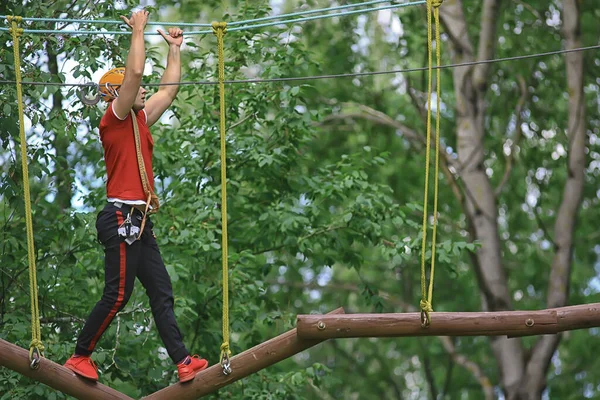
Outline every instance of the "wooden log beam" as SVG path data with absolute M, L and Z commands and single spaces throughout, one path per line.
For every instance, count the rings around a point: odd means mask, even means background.
M 72 371 L 46 358 L 42 358 L 38 370 L 32 370 L 29 366 L 29 351 L 1 339 L 0 340 L 0 366 L 6 367 L 32 379 L 40 382 L 61 392 L 81 400 L 131 400 L 133 399 L 117 391 L 99 383 L 90 381 L 76 376 Z
M 297 320 L 298 336 L 304 339 L 318 339 L 368 337 L 436 336 L 506 336 L 510 337 L 552 334 L 566 331 L 600 326 L 600 303 L 589 304 L 534 311 L 470 312 L 431 312 L 431 325 L 425 329 L 421 327 L 420 313 L 366 314 L 320 315 L 298 315 Z
M 287 332 L 243 352 L 230 359 L 232 372 L 229 376 L 224 375 L 220 364 L 213 365 L 197 375 L 193 381 L 183 384 L 177 383 L 143 398 L 147 400 L 188 400 L 200 398 L 236 381 L 305 350 L 322 342 L 323 339 L 312 340 L 302 339 L 297 336 L 295 328 Z M 339 308 L 326 315 L 338 315 L 344 312 L 343 308 Z

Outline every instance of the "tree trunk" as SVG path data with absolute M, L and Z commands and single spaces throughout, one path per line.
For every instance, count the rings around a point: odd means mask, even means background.
M 488 81 L 488 64 L 453 69 L 457 114 L 457 150 L 460 163 L 459 173 L 464 183 L 464 209 L 469 222 L 472 239 L 480 241 L 482 245 L 473 260 L 481 291 L 483 309 L 490 311 L 508 310 L 512 308 L 507 285 L 507 279 L 501 257 L 497 220 L 497 205 L 493 189 L 484 169 L 485 97 Z M 555 243 L 556 251 L 552 266 L 547 294 L 547 308 L 553 308 L 567 305 L 572 258 L 574 225 L 581 202 L 584 180 L 585 154 L 585 106 L 583 96 L 583 54 L 575 52 L 566 55 L 569 102 L 569 136 L 568 176 L 564 189 L 563 197 L 555 223 Z M 546 375 L 553 355 L 560 341 L 560 335 L 541 336 L 532 349 L 531 357 L 526 363 L 521 340 L 496 338 L 492 340 L 492 347 L 498 361 L 501 378 L 501 385 L 508 400 L 539 399 L 546 386 Z M 489 59 L 493 57 L 500 0 L 484 0 L 480 33 L 476 57 L 469 36 L 461 0 L 449 0 L 440 8 L 443 23 L 450 38 L 453 62 L 464 62 Z M 563 31 L 568 49 L 581 47 L 578 0 L 563 0 Z
M 501 257 L 501 243 L 498 231 L 497 218 L 497 206 L 494 190 L 484 168 L 485 100 L 488 84 L 488 64 L 453 69 L 453 73 L 456 103 L 457 150 L 459 163 L 459 173 L 463 181 L 465 193 L 463 206 L 470 225 L 471 239 L 479 241 L 482 245 L 473 259 L 482 295 L 482 309 L 486 311 L 499 311 L 512 309 L 506 274 Z M 443 23 L 450 37 L 451 51 L 454 63 L 491 59 L 494 54 L 496 35 L 496 25 L 500 0 L 484 0 L 480 36 L 476 55 L 468 34 L 467 23 L 463 10 L 462 0 L 452 0 L 444 3 L 440 9 Z M 493 351 L 498 362 L 501 375 L 501 384 L 508 398 L 516 391 L 525 370 L 523 348 L 520 339 L 509 339 L 501 337 L 491 338 Z
M 68 154 L 68 149 L 70 142 L 66 132 L 60 132 L 55 130 L 53 144 L 56 156 L 56 178 L 55 182 L 56 196 L 54 202 L 62 211 L 69 208 L 71 204 L 73 179 L 67 160 Z M 50 120 L 56 123 L 56 119 L 62 120 L 66 123 L 65 113 L 62 106 L 63 96 L 59 88 L 52 96 L 52 107 Z M 52 76 L 58 76 L 58 64 L 57 55 L 50 42 L 46 45 L 48 57 L 48 65 L 49 71 Z
M 583 87 L 584 75 L 583 68 L 584 56 L 582 52 L 573 52 L 565 54 L 566 60 L 567 89 L 569 97 L 569 114 L 567 134 L 569 141 L 567 166 L 568 173 L 563 192 L 562 200 L 554 226 L 554 238 L 555 252 L 552 265 L 547 293 L 547 307 L 564 307 L 568 301 L 573 249 L 573 238 L 578 211 L 581 205 L 584 180 L 586 138 L 585 105 Z M 559 344 L 562 335 L 542 336 L 533 347 L 533 351 L 520 386 L 519 399 L 539 399 L 546 386 L 546 376 L 551 359 Z M 566 50 L 581 47 L 580 16 L 578 0 L 563 0 L 563 32 Z

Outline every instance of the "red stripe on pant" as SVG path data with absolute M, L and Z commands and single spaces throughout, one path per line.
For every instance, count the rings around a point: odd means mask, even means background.
M 126 255 L 127 245 L 124 241 L 120 243 L 120 249 L 119 258 L 120 262 L 119 267 L 119 286 L 117 300 L 102 324 L 100 328 L 92 340 L 88 349 L 89 352 L 93 351 L 97 342 L 105 330 L 111 322 L 118 311 L 124 299 L 125 294 L 126 272 Z M 122 211 L 117 211 L 117 222 L 120 227 L 124 221 Z

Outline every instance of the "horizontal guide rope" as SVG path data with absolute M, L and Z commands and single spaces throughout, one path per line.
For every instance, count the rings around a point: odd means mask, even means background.
M 223 81 L 227 84 L 262 83 L 283 82 L 304 81 L 353 77 L 357 78 L 377 75 L 420 72 L 428 69 L 428 67 L 418 67 L 412 68 L 383 71 L 362 72 L 341 74 L 320 75 L 297 77 L 267 78 L 262 79 L 228 80 Z M 449 69 L 469 66 L 481 64 L 489 64 L 550 56 L 568 53 L 600 49 L 600 45 L 594 45 L 572 49 L 568 49 L 539 53 L 493 59 L 451 64 L 446 64 L 439 66 L 433 66 L 433 69 Z M 90 83 L 72 83 L 23 81 L 21 84 L 26 85 L 51 86 L 78 87 L 89 87 L 96 84 Z M 207 81 L 185 81 L 177 83 L 154 83 L 142 84 L 146 87 L 150 87 L 176 85 L 217 85 L 219 82 Z M 16 84 L 15 80 L 0 80 L 0 84 Z
M 325 12 L 334 11 L 358 7 L 390 2 L 390 0 L 375 0 L 358 3 L 349 4 L 319 9 L 306 10 L 292 13 L 268 16 L 259 18 L 237 21 L 229 22 L 228 27 L 273 20 Z M 63 18 L 24 17 L 23 17 L 22 21 L 39 22 L 81 23 L 90 24 L 105 24 L 109 25 L 113 24 L 120 25 L 124 23 L 122 20 L 85 19 Z M 211 27 L 211 23 L 191 23 L 164 21 L 160 22 L 146 22 L 150 26 L 170 26 L 172 25 L 182 27 L 182 26 L 193 27 Z M 0 15 L 0 19 L 6 19 L 7 15 Z
M 318 15 L 310 17 L 298 18 L 252 25 L 235 26 L 230 28 L 231 25 L 238 25 L 248 23 L 244 21 L 228 23 L 227 32 L 241 31 L 279 25 L 303 22 L 320 19 L 367 13 L 377 11 L 396 8 L 400 8 L 417 5 L 425 4 L 425 0 L 403 3 L 394 3 L 390 5 L 328 14 Z M 24 29 L 23 32 L 33 34 L 52 34 L 75 35 L 130 35 L 131 31 L 112 31 L 90 30 L 61 30 L 39 29 Z M 189 31 L 184 33 L 187 35 L 196 35 L 213 33 L 212 30 Z M 159 32 L 144 32 L 144 35 L 159 35 Z M 9 28 L 0 27 L 0 31 L 8 31 Z M 165 25 L 162 23 L 151 23 L 154 25 Z M 206 26 L 206 24 L 199 24 L 195 26 Z M 120 24 L 124 24 L 121 20 Z M 181 25 L 184 26 L 191 26 L 189 25 Z M 359 5 L 352 5 L 355 7 Z

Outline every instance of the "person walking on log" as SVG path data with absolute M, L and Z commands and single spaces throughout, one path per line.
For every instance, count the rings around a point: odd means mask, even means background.
M 156 123 L 176 97 L 181 75 L 180 48 L 183 41 L 183 31 L 178 28 L 169 28 L 168 34 L 158 30 L 169 46 L 166 68 L 160 83 L 177 84 L 160 86 L 159 90 L 146 101 L 146 89 L 141 86 L 146 56 L 145 52 L 144 31 L 148 18 L 148 12 L 144 10 L 132 13 L 131 18 L 121 17 L 132 29 L 131 44 L 124 68 L 115 68 L 107 72 L 100 80 L 101 97 L 109 104 L 98 126 L 103 147 L 107 173 L 107 204 L 97 216 L 96 227 L 99 240 L 105 248 L 105 285 L 102 297 L 94 307 L 78 337 L 74 354 L 66 361 L 65 366 L 80 376 L 96 381 L 98 377 L 97 368 L 91 356 L 98 342 L 116 315 L 127 303 L 132 293 L 136 276 L 146 290 L 158 331 L 170 357 L 177 366 L 180 382 L 191 381 L 196 374 L 208 366 L 208 361 L 196 355 L 191 357 L 185 346 L 174 315 L 174 302 L 171 281 L 166 269 L 153 230 L 153 224 L 148 215 L 158 211 L 159 203 L 154 191 L 152 160 L 154 143 L 149 127 Z

